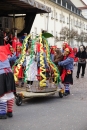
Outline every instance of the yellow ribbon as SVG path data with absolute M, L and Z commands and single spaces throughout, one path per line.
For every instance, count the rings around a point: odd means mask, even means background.
M 22 64 L 23 64 L 24 61 L 26 56 L 26 46 L 27 42 L 30 37 L 30 35 L 29 35 L 24 39 L 23 43 L 22 50 L 21 56 L 22 55 L 17 66 L 16 67 L 14 74 L 14 78 L 17 83 L 18 80 L 18 74 Z
M 45 46 L 46 46 L 47 54 L 47 61 L 52 69 L 53 69 L 54 75 L 54 81 L 56 82 L 59 75 L 57 70 L 59 69 L 53 64 L 55 63 L 51 63 L 53 62 L 51 61 L 49 55 L 50 51 L 49 53 L 49 48 L 48 44 L 46 40 L 44 40 Z
M 45 65 L 44 63 L 44 59 L 43 52 L 44 54 L 43 50 L 42 37 L 42 33 L 40 36 L 40 75 L 42 78 L 40 81 L 40 87 L 46 87 L 46 74 L 45 76 L 46 72 Z

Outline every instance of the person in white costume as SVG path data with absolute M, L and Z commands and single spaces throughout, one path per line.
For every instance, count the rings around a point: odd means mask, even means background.
M 35 54 L 33 54 L 32 59 L 30 53 L 30 49 L 28 49 L 28 52 L 26 56 L 26 66 L 27 72 L 26 70 L 27 84 L 28 89 L 29 88 L 33 85 L 33 81 L 37 81 L 37 64 Z

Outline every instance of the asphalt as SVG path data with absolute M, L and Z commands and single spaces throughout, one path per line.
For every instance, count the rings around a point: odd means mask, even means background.
M 46 97 L 42 98 L 34 98 L 26 100 L 22 105 L 23 106 L 17 107 L 19 106 L 14 105 L 14 109 L 13 118 L 9 118 L 4 120 L 0 120 L 0 130 L 87 130 L 87 68 L 86 70 L 85 77 L 83 78 L 76 79 L 76 71 L 77 67 L 74 67 L 74 72 L 73 76 L 74 80 L 74 85 L 70 87 L 71 91 L 71 93 L 70 95 L 66 97 L 60 98 L 59 97 L 57 93 L 53 96 Z

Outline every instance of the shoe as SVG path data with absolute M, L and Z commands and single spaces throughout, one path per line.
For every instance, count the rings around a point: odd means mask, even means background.
M 81 76 L 81 78 L 84 78 L 84 76 Z
M 31 86 L 32 85 L 27 84 L 26 88 L 29 88 L 30 90 Z
M 0 119 L 7 119 L 7 115 L 6 114 L 4 115 L 0 115 Z
M 65 90 L 64 96 L 70 95 L 70 90 L 65 91 L 67 90 Z
M 76 78 L 79 78 L 79 76 L 76 76 Z
M 21 84 L 21 87 L 24 87 L 24 84 Z
M 32 85 L 27 84 L 26 91 L 28 92 L 32 91 L 31 90 Z
M 12 112 L 7 112 L 7 116 L 11 118 L 12 116 L 13 118 L 13 116 Z

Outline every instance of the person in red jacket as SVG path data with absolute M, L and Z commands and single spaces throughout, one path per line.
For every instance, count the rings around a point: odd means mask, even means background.
M 73 84 L 73 75 L 72 77 L 73 73 L 73 67 L 74 55 L 72 49 L 73 48 L 67 47 L 64 51 L 64 57 L 63 61 L 58 62 L 58 65 L 63 67 L 63 70 L 61 76 L 61 80 L 65 87 L 65 95 L 66 97 L 69 93 L 70 95 L 69 84 Z

